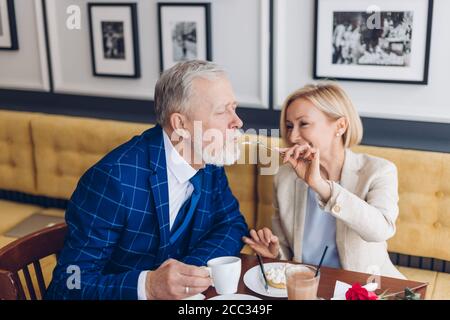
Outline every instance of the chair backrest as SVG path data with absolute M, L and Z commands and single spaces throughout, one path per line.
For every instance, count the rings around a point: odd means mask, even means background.
M 31 277 L 30 272 L 29 265 L 33 265 L 38 286 L 41 298 L 45 294 L 46 288 L 41 266 L 40 260 L 54 254 L 58 255 L 62 248 L 67 230 L 67 226 L 64 222 L 35 232 L 11 243 L 0 250 L 0 300 L 5 299 L 12 300 L 16 299 L 25 300 L 27 296 L 25 293 L 24 286 L 19 276 L 19 272 L 22 271 L 24 276 L 30 299 L 34 300 L 38 299 L 37 291 Z

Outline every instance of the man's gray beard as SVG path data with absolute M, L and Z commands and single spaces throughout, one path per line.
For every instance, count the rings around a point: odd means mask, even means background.
M 227 143 L 221 149 L 219 153 L 215 153 L 214 155 L 210 154 L 206 149 L 202 151 L 203 155 L 201 156 L 196 156 L 202 158 L 204 163 L 207 164 L 214 165 L 222 167 L 222 166 L 226 166 L 234 164 L 240 157 L 241 151 L 238 143 L 233 143 L 231 148 Z M 194 142 L 194 152 L 197 152 L 197 150 L 202 150 L 202 149 L 202 145 L 195 141 Z

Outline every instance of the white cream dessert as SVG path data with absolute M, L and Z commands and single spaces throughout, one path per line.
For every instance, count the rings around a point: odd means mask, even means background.
M 278 267 L 270 268 L 270 269 L 266 271 L 266 278 L 269 286 L 276 288 L 283 289 L 287 288 L 286 287 L 286 280 L 285 271 L 286 265 Z

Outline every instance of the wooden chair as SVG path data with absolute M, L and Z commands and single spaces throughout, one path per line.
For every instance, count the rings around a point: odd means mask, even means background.
M 41 298 L 45 295 L 46 287 L 42 271 L 41 265 L 39 260 L 54 254 L 58 255 L 63 246 L 65 235 L 67 231 L 67 226 L 64 222 L 56 225 L 42 229 L 17 240 L 0 249 L 0 300 L 25 300 L 26 296 L 23 285 L 19 276 L 19 271 L 23 271 L 23 273 L 31 300 L 36 300 L 38 299 L 30 273 L 29 265 L 33 264 Z

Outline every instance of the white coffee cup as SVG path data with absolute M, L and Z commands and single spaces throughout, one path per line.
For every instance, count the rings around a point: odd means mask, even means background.
M 239 257 L 229 256 L 225 256 L 212 259 L 207 262 L 207 268 L 213 281 L 214 286 L 218 294 L 232 294 L 237 292 L 240 277 L 241 273 L 241 260 Z

